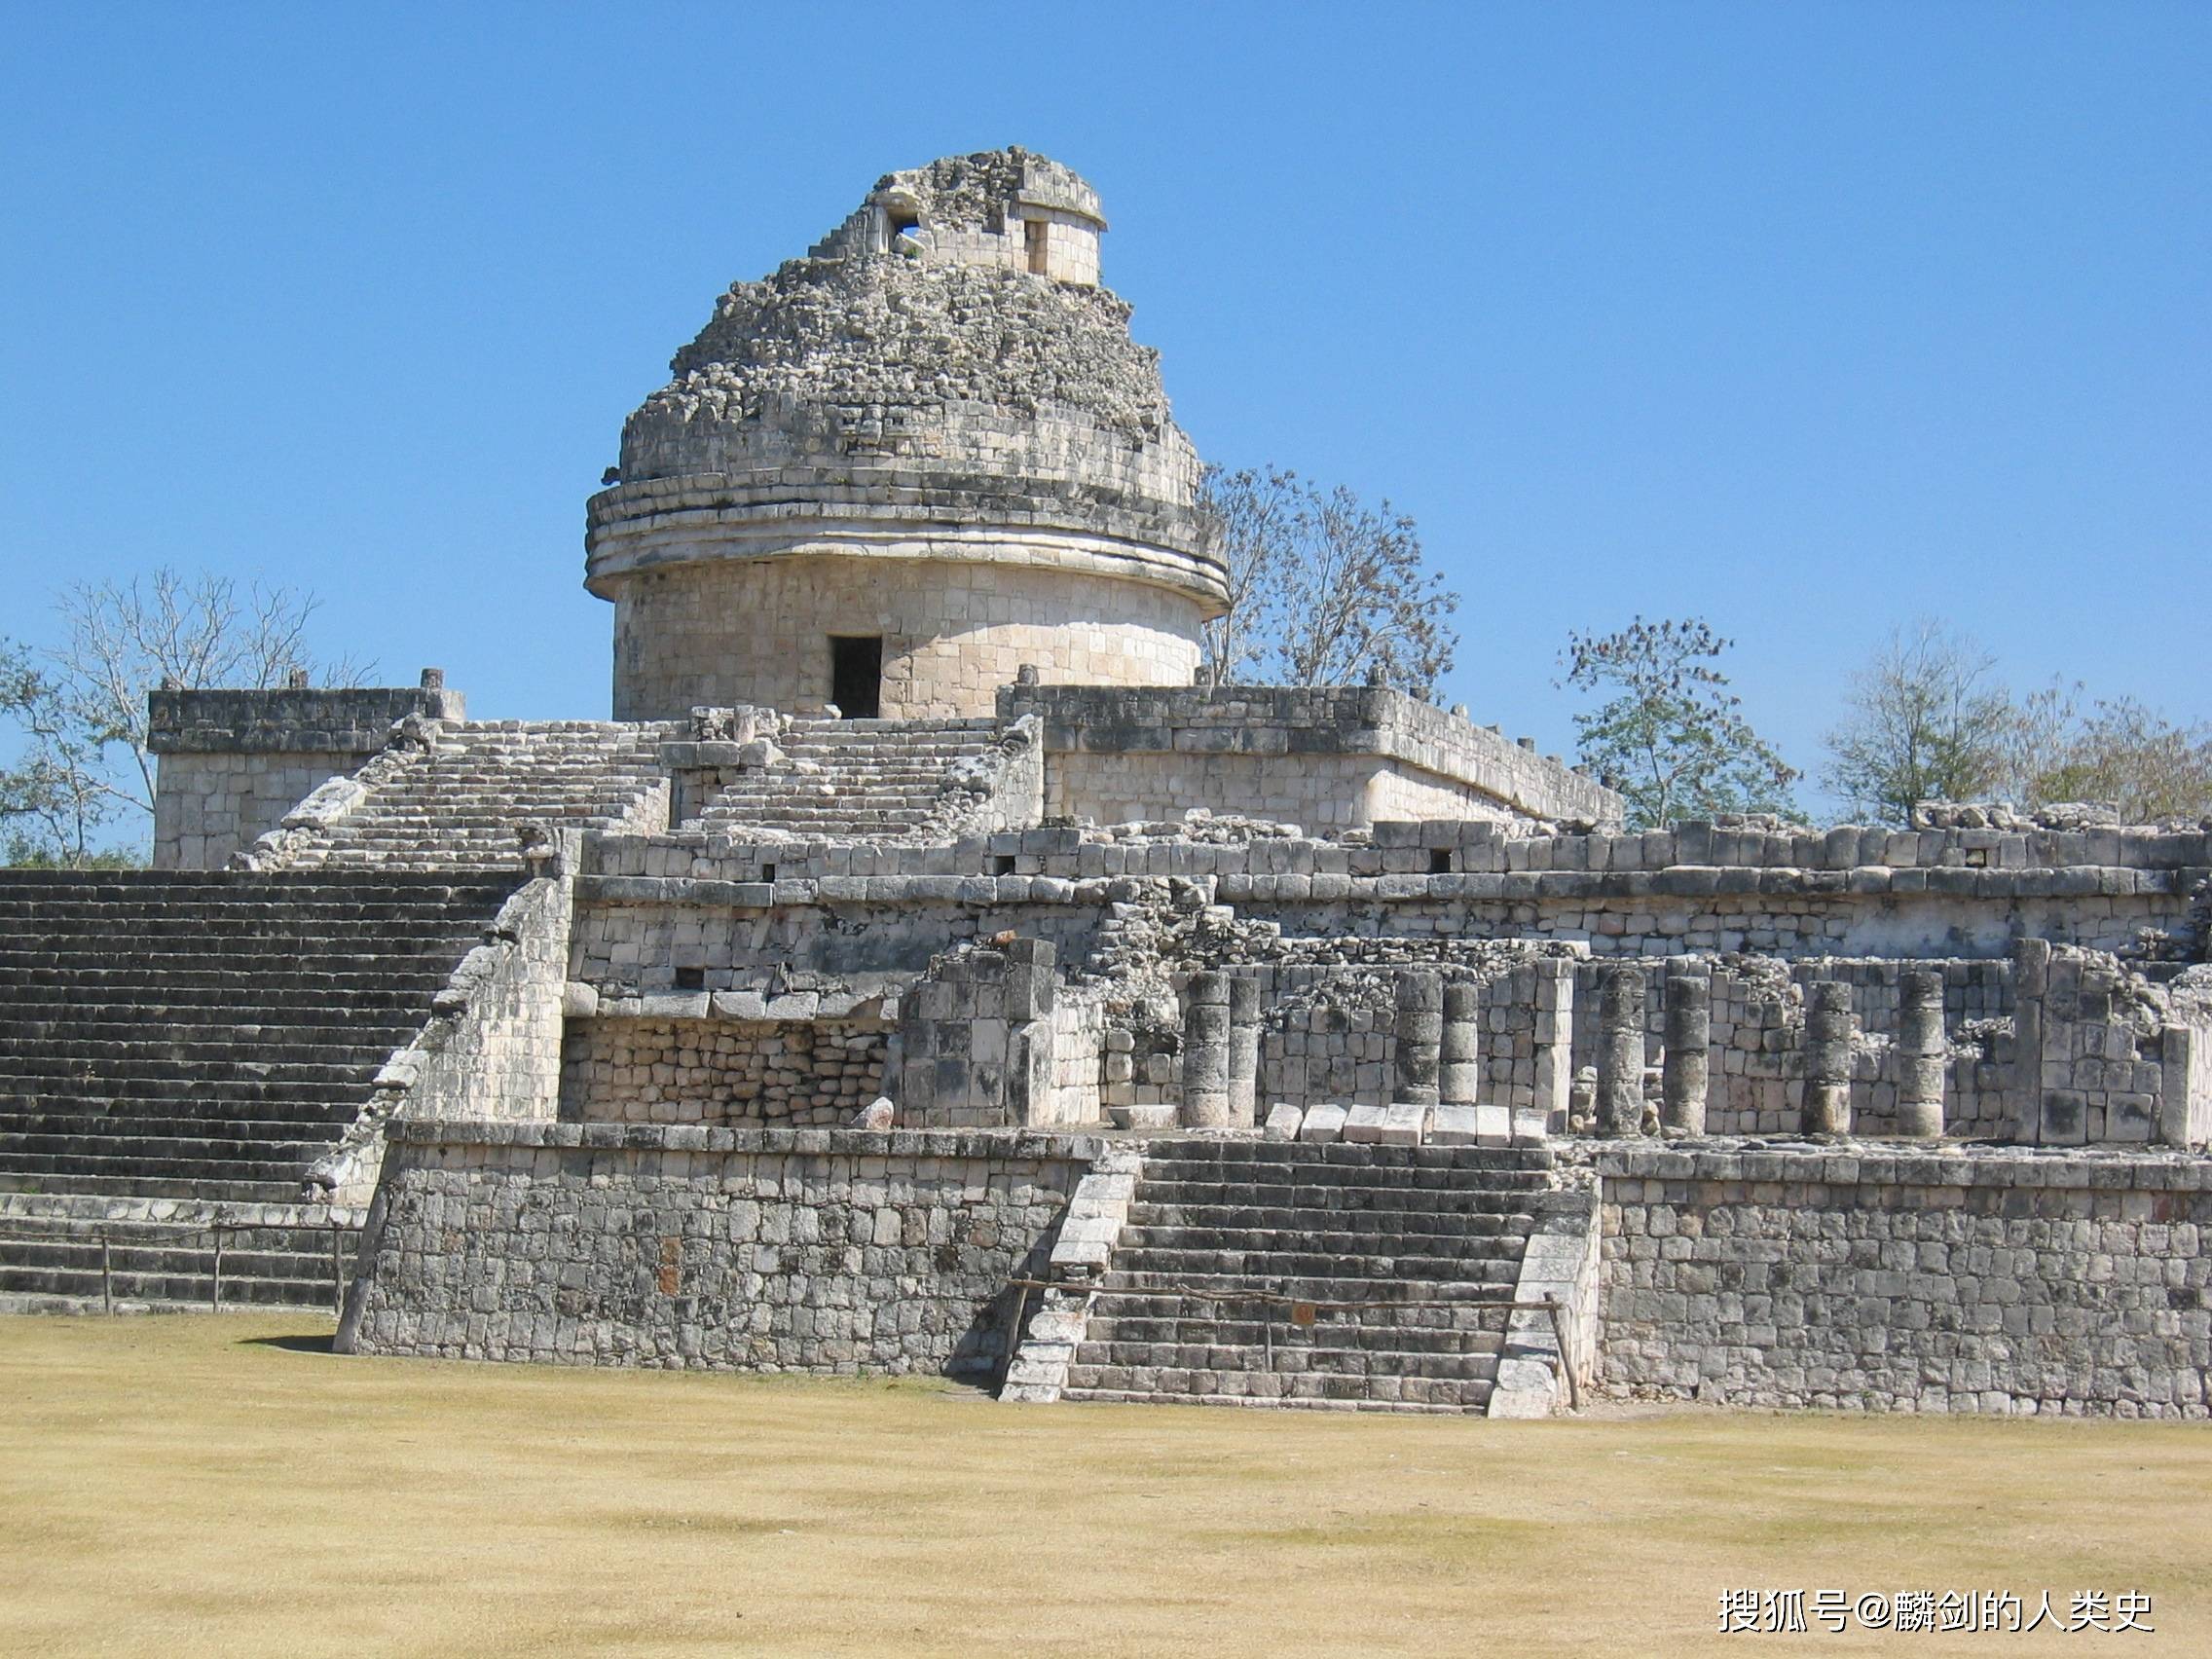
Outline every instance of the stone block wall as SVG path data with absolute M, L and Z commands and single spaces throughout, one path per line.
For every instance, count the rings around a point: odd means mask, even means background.
M 563 1039 L 560 1116 L 564 1122 L 841 1127 L 882 1091 L 890 1026 L 882 1021 L 756 1021 L 613 1017 L 569 1020 Z
M 1043 941 L 1014 940 L 991 947 L 958 950 L 939 959 L 901 1002 L 899 1088 L 896 1094 L 903 1126 L 951 1128 L 1024 1125 L 1051 1120 L 1056 1111 L 1053 1012 L 1056 988 L 1055 952 Z
M 1403 693 L 1380 688 L 1224 687 L 1139 690 L 1047 684 L 1008 686 L 998 697 L 1001 719 L 1037 714 L 1046 738 L 1048 813 L 1109 823 L 1178 818 L 1190 808 L 1296 823 L 1313 833 L 1337 831 L 1393 818 L 1507 820 L 1565 818 L 1618 821 L 1619 799 L 1588 778 Z
M 2015 1129 L 2018 1138 L 2058 1146 L 2121 1141 L 2146 1142 L 2161 1138 L 2161 1125 L 2201 1124 L 2207 1113 L 2194 1096 L 2202 1074 L 2193 1062 L 2194 1033 L 2185 1029 L 2172 1051 L 2173 1076 L 2168 1076 L 2168 1009 L 2152 1002 L 2145 987 L 2108 954 L 2025 939 L 2015 948 L 2021 1087 Z
M 285 814 L 324 782 L 360 766 L 368 755 L 340 752 L 166 755 L 159 760 L 152 859 L 155 869 L 209 869 L 222 867 L 232 856 L 279 824 Z
M 882 637 L 881 715 L 889 719 L 991 715 L 999 688 L 1014 682 L 1021 665 L 1036 665 L 1046 679 L 1111 684 L 1188 684 L 1199 661 L 1200 601 L 1168 588 L 1057 569 L 1036 560 L 999 563 L 934 555 L 918 544 L 905 557 L 889 547 L 873 558 L 789 556 L 741 563 L 704 562 L 625 577 L 616 597 L 614 709 L 616 719 L 681 719 L 694 706 L 766 705 L 796 716 L 819 713 L 831 699 L 831 636 Z
M 341 1352 L 759 1371 L 934 1373 L 989 1378 L 1003 1362 L 1013 1310 L 1008 1279 L 1043 1271 L 1061 1216 L 1095 1146 L 1070 1137 L 939 1133 L 414 1123 L 396 1126 L 338 1339 Z
M 2037 1153 L 1918 1156 L 1608 1150 L 1598 1155 L 1602 1183 L 1603 1389 L 1617 1396 L 1694 1397 L 1739 1405 L 2205 1418 L 2212 1346 L 2212 1163 L 2177 1158 L 2054 1158 Z

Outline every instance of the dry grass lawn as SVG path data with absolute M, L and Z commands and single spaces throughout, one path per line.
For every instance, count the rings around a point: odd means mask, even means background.
M 336 1358 L 312 1319 L 236 1317 L 0 1320 L 0 1653 L 122 1655 L 863 1653 L 1687 1654 L 1711 1650 L 1723 1587 L 2007 1588 L 2150 1592 L 2157 1636 L 1726 1638 L 1720 1650 L 2212 1653 L 2212 1429 L 2196 1425 L 1654 1413 L 1542 1424 L 1138 1407 L 1007 1408 L 931 1384 L 596 1372 Z

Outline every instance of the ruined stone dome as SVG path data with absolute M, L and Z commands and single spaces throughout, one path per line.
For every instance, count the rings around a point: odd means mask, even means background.
M 947 552 L 946 521 L 1035 531 L 1075 566 L 1168 583 L 1218 608 L 1224 578 L 1193 510 L 1200 461 L 1168 411 L 1156 352 L 1128 338 L 1129 305 L 1098 285 L 1098 238 L 1105 225 L 1094 191 L 1067 168 L 1015 148 L 945 160 L 880 179 L 863 205 L 803 257 L 725 292 L 700 335 L 674 356 L 672 378 L 625 423 L 618 484 L 594 498 L 589 511 L 587 585 L 607 595 L 610 577 L 670 562 L 771 554 L 796 531 L 812 546 L 834 520 L 877 540 L 908 524 L 936 527 L 910 553 Z M 973 536 L 960 556 L 998 556 Z
M 1129 339 L 1129 306 L 1099 285 L 1100 203 L 1088 185 L 1060 165 L 1010 148 L 886 175 L 828 237 L 761 280 L 736 283 L 624 428 L 618 482 L 588 505 L 586 587 L 616 604 L 614 699 L 618 719 L 675 719 L 693 707 L 743 704 L 907 718 L 985 716 L 1017 674 L 1047 683 L 1188 684 L 1199 664 L 1204 621 L 1225 608 L 1227 576 L 1195 505 L 1201 464 L 1167 409 L 1157 353 Z

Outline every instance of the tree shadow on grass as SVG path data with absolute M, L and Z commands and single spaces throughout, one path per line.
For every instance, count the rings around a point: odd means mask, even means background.
M 254 1337 L 240 1339 L 240 1346 L 267 1346 L 296 1352 L 329 1354 L 334 1351 L 334 1333 L 317 1333 Z

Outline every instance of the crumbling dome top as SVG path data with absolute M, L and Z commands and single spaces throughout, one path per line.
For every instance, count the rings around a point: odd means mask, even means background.
M 719 556 L 696 533 L 704 511 L 747 543 L 742 557 L 766 555 L 760 521 L 801 510 L 817 520 L 851 512 L 1006 525 L 1101 543 L 1075 561 L 1105 559 L 1120 573 L 1179 588 L 1210 606 L 1225 592 L 1222 574 L 1194 508 L 1201 464 L 1168 409 L 1156 351 L 1129 339 L 1129 305 L 1098 285 L 1097 242 L 1105 223 L 1095 191 L 1067 167 L 1015 148 L 937 161 L 879 180 L 861 206 L 808 253 L 721 295 L 706 327 L 672 359 L 673 379 L 633 413 L 623 431 L 619 483 L 592 500 L 589 585 L 649 563 Z M 684 534 L 670 540 L 671 514 L 684 514 Z

